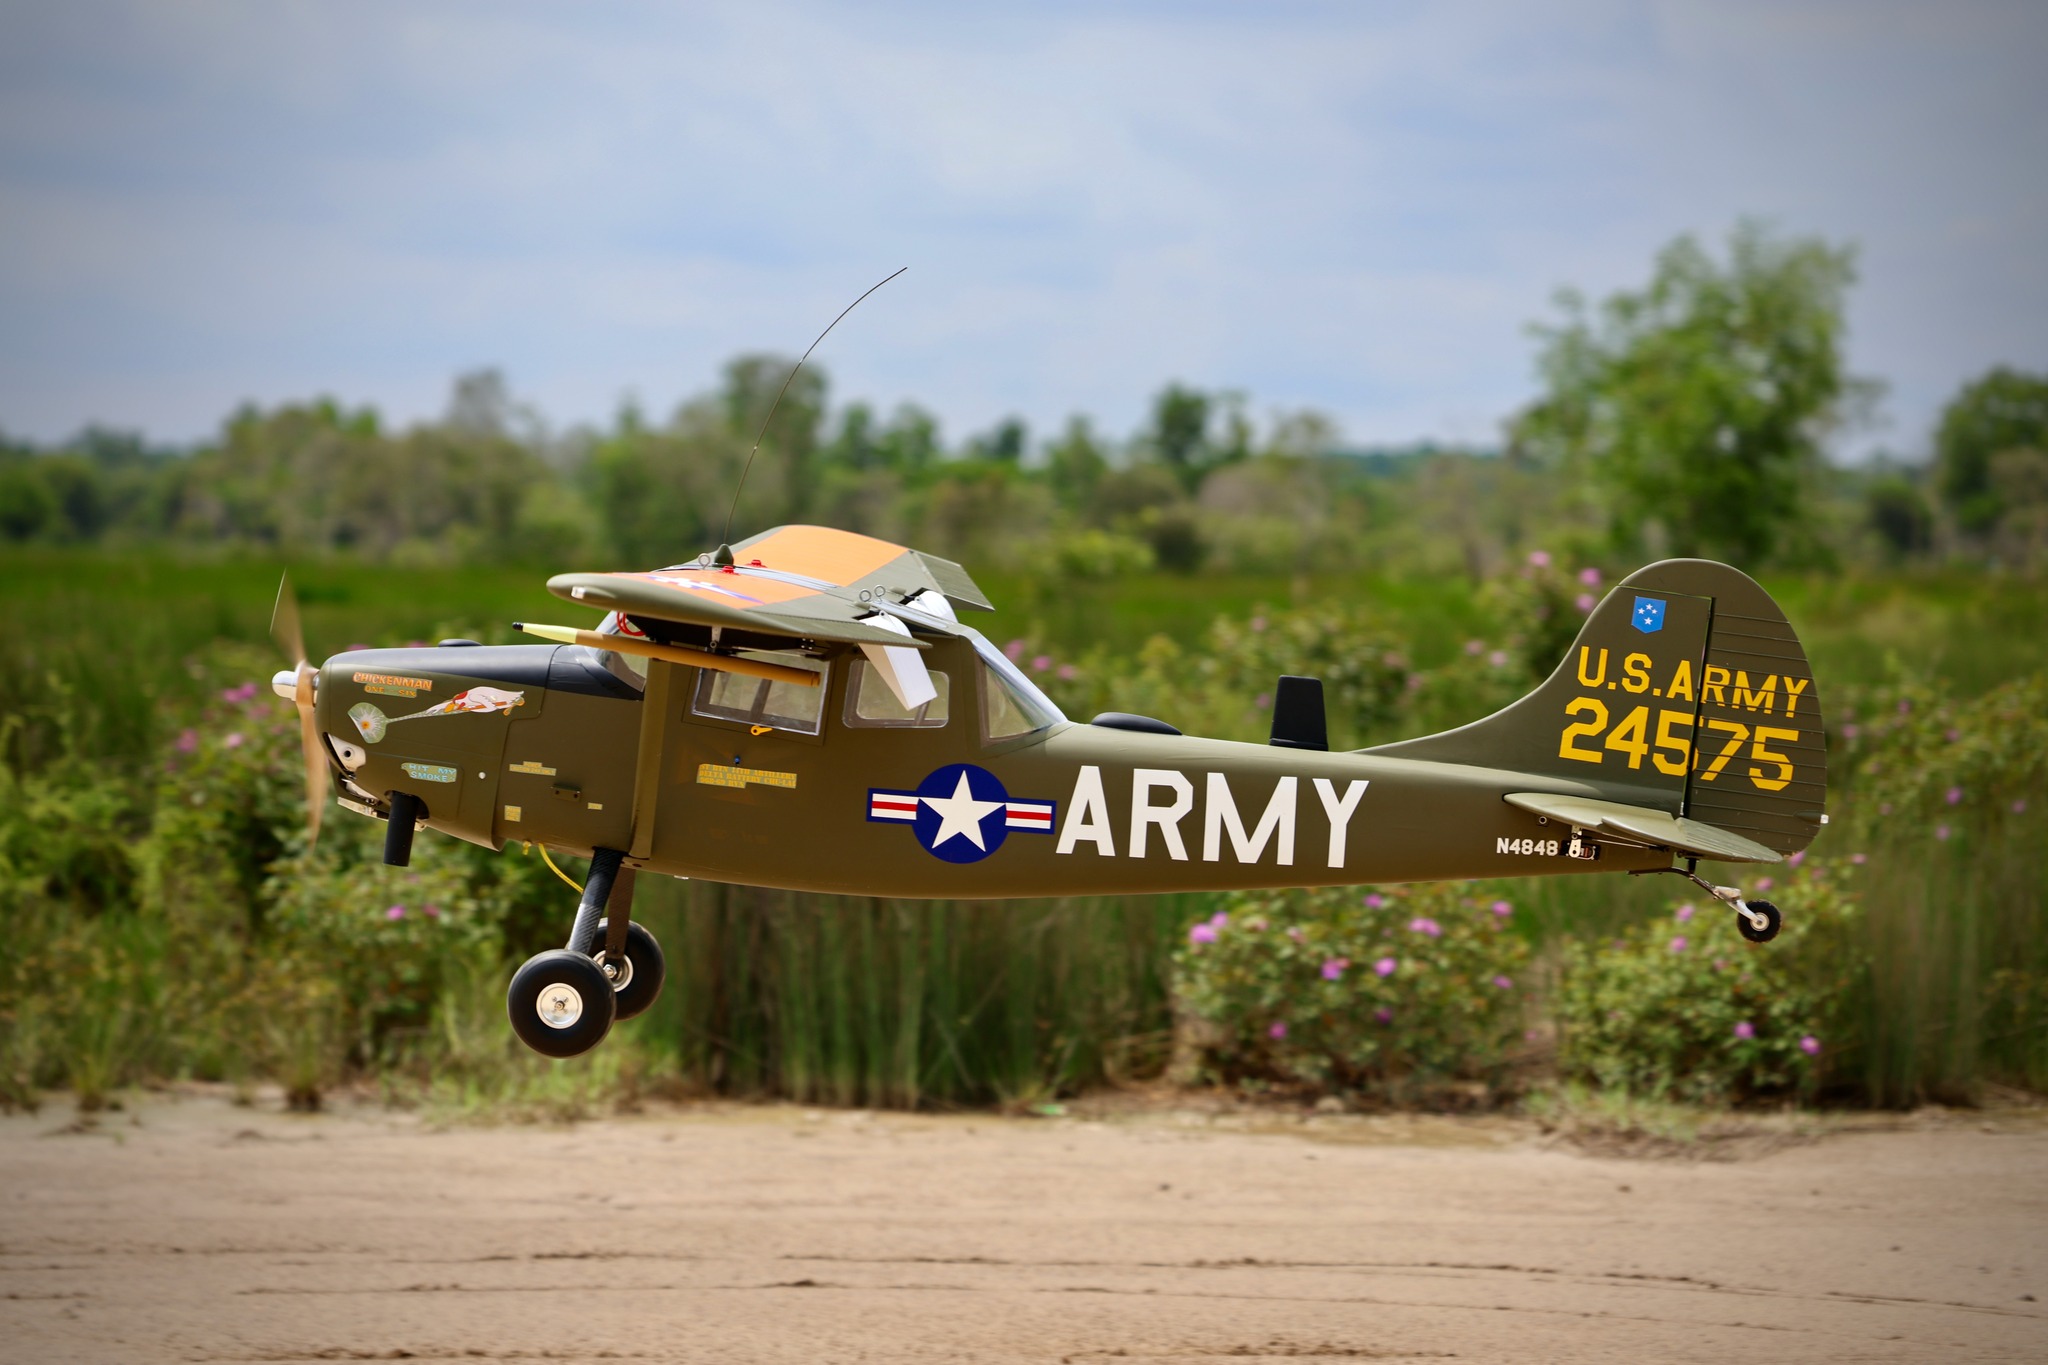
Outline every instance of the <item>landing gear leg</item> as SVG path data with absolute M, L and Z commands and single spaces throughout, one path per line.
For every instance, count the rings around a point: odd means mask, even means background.
M 549 1057 L 566 1058 L 586 1052 L 601 1042 L 618 1015 L 619 972 L 606 970 L 607 953 L 595 950 L 600 918 L 619 878 L 624 854 L 617 850 L 596 849 L 566 948 L 542 952 L 529 959 L 515 974 L 508 991 L 508 1015 L 516 1034 L 533 1049 Z
M 1780 909 L 1768 900 L 1745 901 L 1739 887 L 1714 885 L 1696 873 L 1697 859 L 1688 857 L 1684 868 L 1666 868 L 1653 870 L 1684 876 L 1715 899 L 1731 904 L 1735 912 L 1738 931 L 1747 941 L 1765 944 L 1775 938 L 1781 929 L 1782 919 Z

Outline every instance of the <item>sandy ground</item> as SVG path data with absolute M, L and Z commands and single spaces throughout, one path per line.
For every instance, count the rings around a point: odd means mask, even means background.
M 1617 1160 L 1544 1147 L 1528 1127 L 1498 1120 L 1319 1119 L 1305 1125 L 1171 1112 L 1047 1120 L 845 1114 L 784 1107 L 691 1108 L 564 1127 L 445 1128 L 367 1107 L 307 1118 L 192 1096 L 152 1099 L 80 1133 L 64 1109 L 0 1120 L 0 1358 L 24 1362 L 466 1359 L 781 1361 L 2008 1361 L 2048 1359 L 2048 1126 L 2036 1119 L 1956 1120 L 1839 1136 L 1741 1161 Z

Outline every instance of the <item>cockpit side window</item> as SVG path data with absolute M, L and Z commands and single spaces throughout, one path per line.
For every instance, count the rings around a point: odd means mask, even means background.
M 757 655 L 760 660 L 819 674 L 817 687 L 706 669 L 701 671 L 692 705 L 695 714 L 812 735 L 819 734 L 826 687 L 826 667 L 819 661 L 797 653 L 776 652 Z
M 950 705 L 950 677 L 946 672 L 932 671 L 929 675 L 937 694 L 935 698 L 912 710 L 904 708 L 889 687 L 882 674 L 863 658 L 852 663 L 843 716 L 844 725 L 855 728 L 941 728 L 948 722 Z

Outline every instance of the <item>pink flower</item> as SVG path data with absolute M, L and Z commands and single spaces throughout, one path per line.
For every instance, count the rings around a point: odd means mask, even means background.
M 1577 578 L 1579 583 L 1588 587 L 1595 587 L 1599 585 L 1602 576 L 1599 570 L 1595 567 L 1588 566 L 1580 570 Z
M 1374 1011 L 1374 1019 L 1382 1025 L 1390 1024 L 1393 1019 L 1393 1012 L 1384 1006 Z
M 1810 1056 L 1818 1056 L 1822 1049 L 1820 1041 L 1812 1035 L 1806 1035 L 1801 1038 L 1798 1045 L 1803 1052 Z
M 1530 566 L 1536 568 L 1545 568 L 1551 564 L 1551 557 L 1548 552 L 1540 549 L 1529 552 L 1526 560 Z
M 1391 976 L 1397 969 L 1398 963 L 1396 958 L 1388 956 L 1378 959 L 1373 965 L 1373 969 L 1379 977 L 1384 978 Z
M 1574 605 L 1582 614 L 1591 612 L 1597 604 L 1597 598 L 1592 593 L 1581 593 L 1575 599 Z
M 1737 1022 L 1734 1028 L 1734 1036 L 1741 1040 L 1750 1040 L 1754 1038 L 1755 1032 L 1753 1025 L 1747 1021 Z
M 1727 964 L 1725 959 L 1721 958 L 1715 958 L 1712 965 L 1714 970 L 1718 972 L 1727 970 Z
M 1763 877 L 1758 879 L 1755 885 L 1758 892 L 1768 892 L 1774 885 L 1774 879 L 1767 877 Z
M 1491 906 L 1491 912 L 1496 916 L 1504 919 L 1512 915 L 1512 905 L 1507 900 L 1495 900 Z
M 1249 626 L 1254 633 L 1262 633 L 1267 629 L 1268 621 L 1262 616 L 1255 616 L 1250 619 Z
M 1220 911 L 1212 915 L 1209 920 L 1210 924 L 1220 928 L 1227 926 L 1230 921 L 1228 913 Z
M 1054 662 L 1049 656 L 1041 654 L 1032 659 L 1031 666 L 1034 671 L 1042 673 L 1050 670 Z
M 2014 814 L 2019 814 L 2024 813 L 2027 803 L 2024 797 L 2013 801 L 2011 805 L 2011 809 Z
M 1683 936 L 1675 936 L 1670 940 L 1669 947 L 1670 951 L 1677 953 L 1686 951 L 1688 944 L 1688 939 Z
M 1850 741 L 1855 741 L 1859 736 L 1861 728 L 1857 725 L 1852 723 L 1843 725 L 1842 730 L 1844 738 Z
M 1408 927 L 1410 931 L 1420 933 L 1433 938 L 1441 936 L 1442 931 L 1440 926 L 1435 920 L 1425 917 L 1417 917 L 1411 921 Z
M 1946 741 L 1950 743 L 1956 743 L 1960 738 L 1960 732 L 1955 728 L 1952 727 L 1946 730 L 1945 735 Z
M 1288 1034 L 1288 1025 L 1284 1022 L 1274 1022 L 1267 1030 L 1268 1037 L 1274 1040 L 1281 1040 L 1286 1038 Z
M 1488 655 L 1488 663 L 1495 668 L 1505 667 L 1508 662 L 1508 656 L 1505 651 L 1496 650 Z
M 1215 942 L 1218 936 L 1215 928 L 1206 922 L 1192 926 L 1188 932 L 1188 937 L 1191 944 L 1196 945 Z
M 243 703 L 253 700 L 257 693 L 257 686 L 253 681 L 239 686 L 225 690 L 220 694 L 222 701 L 230 703 Z
M 1505 975 L 1495 975 L 1492 979 L 1492 983 L 1497 989 L 1506 990 L 1513 988 L 1513 980 Z
M 1340 979 L 1344 971 L 1351 965 L 1348 958 L 1337 957 L 1325 960 L 1320 969 L 1323 980 L 1334 981 Z
M 181 733 L 176 743 L 177 750 L 182 753 L 189 754 L 197 750 L 199 743 L 199 736 L 196 730 L 191 728 L 186 728 Z
M 1963 790 L 1958 786 L 1953 786 L 1946 791 L 1945 799 L 1947 804 L 1953 806 L 1959 804 L 1963 798 Z
M 1004 655 L 1014 663 L 1021 660 L 1027 647 L 1026 640 L 1019 638 L 1010 640 L 1004 647 Z
M 401 905 L 391 905 L 384 914 L 388 921 L 399 921 L 405 918 L 405 907 Z
M 1464 650 L 1468 656 L 1477 656 L 1484 652 L 1485 646 L 1482 641 L 1474 639 L 1467 642 Z
M 226 736 L 224 740 L 225 747 L 232 750 L 241 747 L 246 738 L 239 732 L 234 732 Z
M 428 904 L 423 907 L 423 912 L 427 917 L 437 919 L 441 917 L 441 911 L 436 905 Z
M 1293 941 L 1298 944 L 1305 943 L 1305 933 L 1297 926 L 1290 926 L 1286 931 L 1287 936 Z
M 1858 866 L 1864 865 L 1867 861 L 1867 856 L 1862 853 L 1856 853 L 1851 855 L 1850 860 L 1851 864 Z
M 1679 905 L 1675 912 L 1675 919 L 1682 923 L 1689 922 L 1695 912 L 1695 907 L 1689 903 Z
M 1938 841 L 1945 841 L 1950 837 L 1951 831 L 1949 826 L 1946 823 L 1937 825 L 1935 832 L 1935 836 Z
M 1805 855 L 1804 849 L 1790 855 L 1786 860 L 1789 866 L 1796 867 L 1800 866 L 1804 859 Z
M 1384 907 L 1386 903 L 1385 897 L 1376 892 L 1366 894 L 1363 900 L 1363 905 L 1368 909 L 1376 910 Z
M 1073 664 L 1062 664 L 1056 671 L 1056 676 L 1062 681 L 1073 681 L 1078 678 L 1078 669 Z
M 1254 699 L 1255 709 L 1264 710 L 1271 706 L 1272 700 L 1270 693 L 1261 692 Z
M 1897 712 L 1902 715 L 1910 713 L 1911 708 L 1911 704 L 1909 700 L 1902 699 L 1897 704 Z

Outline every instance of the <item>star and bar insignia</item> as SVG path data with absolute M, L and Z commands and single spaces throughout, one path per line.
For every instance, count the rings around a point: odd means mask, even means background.
M 920 845 L 933 855 L 952 863 L 972 863 L 994 854 L 1011 831 L 1052 834 L 1057 802 L 1012 799 L 992 772 L 972 764 L 950 764 L 932 771 L 915 790 L 869 789 L 867 820 L 910 824 Z

